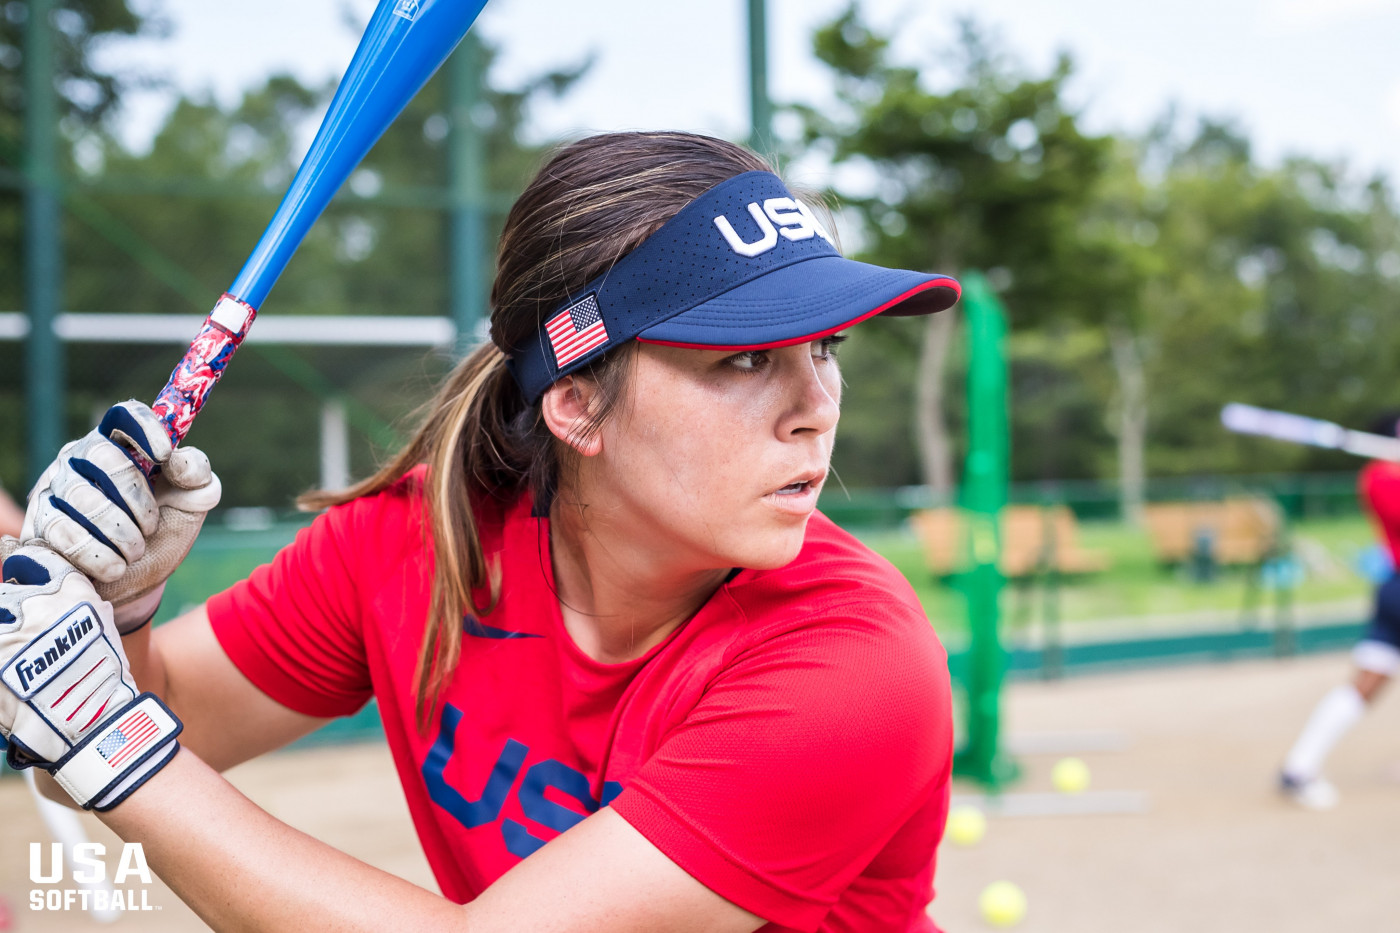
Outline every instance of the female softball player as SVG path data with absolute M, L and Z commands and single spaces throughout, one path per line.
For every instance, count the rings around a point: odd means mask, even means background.
M 1400 574 L 1394 573 L 1376 589 L 1372 621 L 1352 652 L 1354 672 L 1350 682 L 1335 687 L 1320 699 L 1286 758 L 1280 774 L 1279 787 L 1284 794 L 1305 808 L 1323 810 L 1335 807 L 1341 797 L 1335 786 L 1322 775 L 1323 766 L 1334 745 L 1358 723 L 1387 683 L 1400 671 Z M 1400 464 L 1386 461 L 1372 461 L 1363 468 L 1358 478 L 1358 493 L 1395 565 L 1400 568 Z M 1367 428 L 1372 433 L 1392 437 L 1400 436 L 1400 414 L 1382 415 Z
M 170 448 L 146 406 L 125 402 L 58 458 L 29 511 L 25 547 L 9 546 L 0 593 L 0 664 L 8 664 L 0 713 L 17 764 L 39 764 L 124 838 L 140 841 L 158 873 L 215 928 L 620 931 L 929 931 L 934 858 L 947 810 L 952 738 L 946 657 L 908 584 L 890 566 L 814 511 L 829 468 L 842 388 L 835 352 L 844 328 L 878 313 L 917 315 L 946 309 L 959 295 L 951 278 L 863 265 L 841 257 L 820 222 L 751 151 L 705 136 L 658 133 L 595 136 L 561 149 L 510 211 L 500 243 L 490 339 L 450 374 L 409 446 L 377 474 L 347 491 L 310 497 L 325 512 L 270 564 L 199 609 L 153 631 L 144 624 L 218 490 L 202 454 Z M 374 696 L 417 829 L 445 899 L 366 866 L 270 818 L 216 773 L 358 710 Z M 163 467 L 152 491 L 122 450 L 133 444 Z M 73 566 L 99 581 L 105 602 Z

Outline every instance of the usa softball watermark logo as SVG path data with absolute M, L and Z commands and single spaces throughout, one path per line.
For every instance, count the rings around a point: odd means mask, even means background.
M 392 12 L 396 16 L 406 19 L 411 23 L 417 18 L 422 9 L 422 5 L 421 0 L 398 0 Z
M 31 912 L 59 912 L 77 910 L 89 912 L 97 919 L 110 921 L 127 912 L 159 911 L 162 906 L 150 904 L 148 887 L 154 880 L 140 843 L 125 843 L 116 859 L 116 864 L 109 878 L 106 847 L 102 843 L 82 842 L 70 845 L 66 854 L 64 844 L 31 842 L 30 847 L 30 882 L 35 885 L 60 885 L 56 887 L 35 887 L 30 891 L 28 905 Z

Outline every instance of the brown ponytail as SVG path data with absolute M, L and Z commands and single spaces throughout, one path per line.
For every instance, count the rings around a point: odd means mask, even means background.
M 547 314 L 569 294 L 605 271 L 699 194 L 739 173 L 772 169 L 756 154 L 723 140 L 683 133 L 623 133 L 590 137 L 561 148 L 536 175 L 509 212 L 500 241 L 492 295 L 491 342 L 477 348 L 458 364 L 422 413 L 423 422 L 408 444 L 374 475 L 344 490 L 310 492 L 298 501 L 303 509 L 318 510 L 383 491 L 420 464 L 429 465 L 425 494 L 435 559 L 429 614 L 416 672 L 417 718 L 421 729 L 428 725 L 461 654 L 461 620 L 465 614 L 487 615 L 494 607 L 500 587 L 481 545 L 472 505 L 486 497 L 510 498 L 529 488 L 539 502 L 549 498 L 570 460 L 568 447 L 552 435 L 543 421 L 539 403 L 527 404 L 505 366 L 505 353 L 537 335 Z M 622 399 L 633 343 L 606 354 L 581 374 L 597 383 L 603 403 L 585 430 L 594 431 Z M 485 604 L 477 604 L 472 593 L 490 593 Z

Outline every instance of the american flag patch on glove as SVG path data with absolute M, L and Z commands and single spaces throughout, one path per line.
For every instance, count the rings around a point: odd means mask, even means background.
M 97 753 L 114 769 L 119 769 L 136 757 L 153 742 L 159 732 L 157 724 L 143 711 L 138 709 L 134 711 L 114 727 L 112 731 L 97 744 Z

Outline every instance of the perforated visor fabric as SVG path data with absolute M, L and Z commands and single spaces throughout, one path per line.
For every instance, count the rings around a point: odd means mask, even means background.
M 954 279 L 934 274 L 888 269 L 843 259 L 812 212 L 791 195 L 777 176 L 767 172 L 749 172 L 734 177 L 699 196 L 607 272 L 573 294 L 547 315 L 536 338 L 510 352 L 510 368 L 525 395 L 533 400 L 560 377 L 581 368 L 619 344 L 635 338 L 684 346 L 748 349 L 777 346 L 828 333 L 877 313 L 925 314 L 951 307 L 961 293 Z M 574 306 L 595 300 L 608 338 L 582 355 L 572 354 L 578 343 L 549 334 L 543 325 Z

